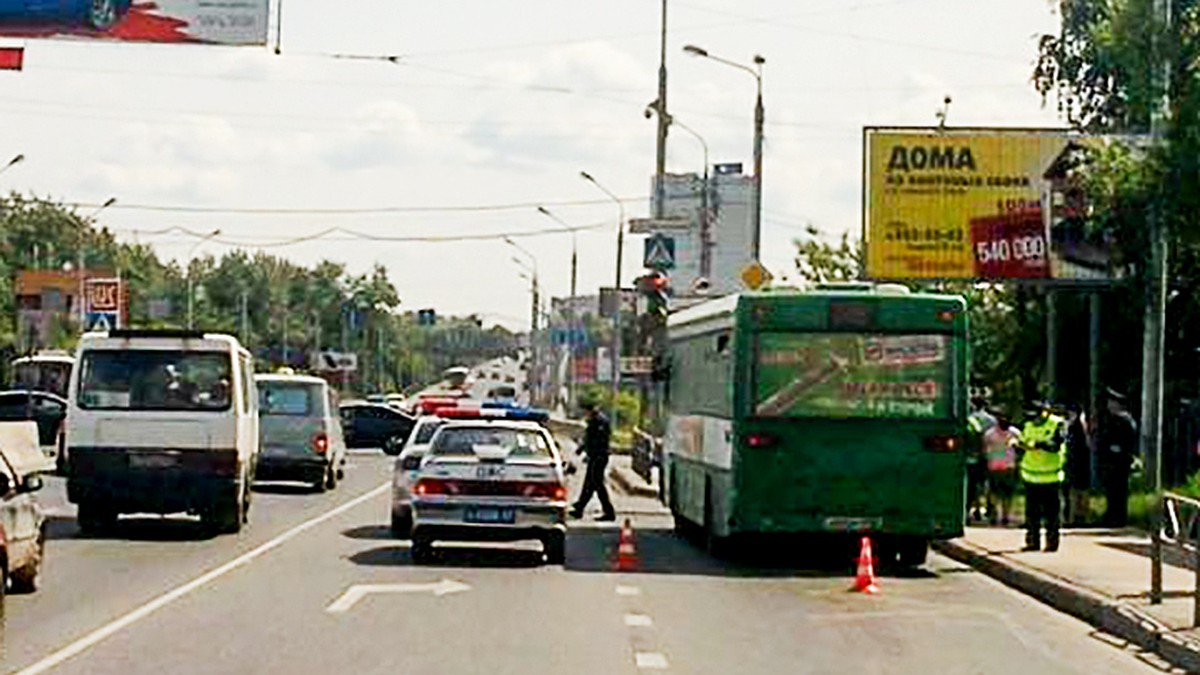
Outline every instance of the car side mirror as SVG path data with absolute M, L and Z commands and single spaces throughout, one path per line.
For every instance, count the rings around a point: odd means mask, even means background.
M 41 490 L 44 486 L 44 482 L 41 476 L 34 474 L 36 475 L 31 475 L 25 478 L 23 485 L 23 491 L 32 493 Z

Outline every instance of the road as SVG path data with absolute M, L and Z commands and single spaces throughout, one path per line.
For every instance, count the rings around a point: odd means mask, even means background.
M 277 486 L 256 493 L 251 525 L 242 535 L 207 538 L 192 520 L 154 518 L 125 520 L 113 537 L 90 539 L 79 536 L 59 480 L 52 478 L 42 498 L 54 515 L 43 591 L 9 600 L 3 671 L 105 674 L 174 673 L 604 673 L 674 672 L 683 673 L 1140 673 L 1162 672 L 1080 622 L 1052 611 L 944 558 L 934 557 L 920 573 L 882 579 L 880 596 L 853 594 L 846 564 L 718 562 L 670 533 L 669 520 L 652 500 L 618 495 L 617 506 L 636 525 L 637 570 L 623 573 L 614 570 L 617 528 L 585 519 L 570 532 L 565 566 L 543 566 L 537 546 L 457 547 L 440 549 L 433 565 L 413 566 L 406 542 L 390 539 L 386 527 L 391 459 L 370 451 L 353 454 L 347 477 L 335 493 L 319 494 Z M 368 584 L 388 585 L 389 593 L 369 593 Z

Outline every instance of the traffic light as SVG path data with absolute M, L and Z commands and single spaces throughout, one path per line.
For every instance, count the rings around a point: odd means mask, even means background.
M 647 306 L 646 314 L 656 317 L 661 317 L 664 321 L 668 313 L 668 308 L 670 285 L 669 279 L 663 272 L 655 271 L 639 277 L 636 281 L 638 291 L 646 298 Z
M 638 291 L 645 299 L 646 310 L 639 318 L 638 323 L 639 335 L 643 353 L 654 355 L 665 346 L 665 332 L 669 306 L 670 281 L 668 277 L 660 271 L 652 271 L 636 279 L 635 286 Z

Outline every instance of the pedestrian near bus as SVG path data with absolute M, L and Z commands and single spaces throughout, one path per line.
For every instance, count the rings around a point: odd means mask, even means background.
M 1077 526 L 1086 525 L 1091 518 L 1089 499 L 1092 473 L 1092 450 L 1088 420 L 1080 404 L 1072 402 L 1066 406 L 1067 415 L 1065 425 L 1066 457 L 1066 480 L 1064 481 L 1065 513 L 1064 519 L 1068 525 Z
M 609 449 L 611 437 L 611 426 L 608 420 L 597 408 L 593 402 L 584 402 L 581 407 L 586 411 L 587 423 L 579 453 L 585 453 L 587 465 L 582 491 L 571 512 L 573 517 L 581 518 L 594 493 L 599 499 L 604 514 L 598 520 L 613 521 L 617 518 L 605 484 L 605 473 L 609 458 Z
M 1036 551 L 1041 549 L 1041 526 L 1044 521 L 1046 533 L 1045 552 L 1057 551 L 1060 543 L 1061 489 L 1065 477 L 1066 449 L 1062 418 L 1052 414 L 1047 403 L 1038 401 L 1033 407 L 1021 431 L 1023 453 L 1019 463 L 1020 475 L 1024 486 L 1026 499 L 1026 540 L 1025 551 Z
M 987 409 L 987 400 L 980 396 L 974 396 L 971 400 L 972 410 L 967 419 L 968 425 L 968 446 L 966 450 L 966 460 L 968 515 L 971 520 L 980 521 L 984 518 L 982 511 L 986 503 L 985 496 L 988 474 L 982 437 L 996 424 L 996 419 Z
M 992 524 L 1009 525 L 1012 502 L 1018 483 L 1017 467 L 1019 447 L 1021 439 L 1020 431 L 1012 425 L 1010 416 L 1002 411 L 994 411 L 996 422 L 983 436 L 983 443 L 988 475 L 986 493 L 986 500 L 989 518 Z
M 1107 527 L 1117 528 L 1126 526 L 1128 517 L 1129 481 L 1132 461 L 1138 444 L 1138 426 L 1126 408 L 1126 398 L 1123 394 L 1109 388 L 1106 392 L 1106 412 L 1101 426 L 1097 448 L 1098 467 L 1106 498 L 1106 508 L 1102 523 Z

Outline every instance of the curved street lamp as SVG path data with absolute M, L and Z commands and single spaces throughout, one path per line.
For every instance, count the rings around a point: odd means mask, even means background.
M 621 341 L 621 313 L 622 305 L 621 280 L 625 217 L 623 204 L 617 196 L 586 171 L 580 171 L 580 176 L 595 186 L 617 204 L 619 212 L 615 280 L 614 289 L 616 296 L 616 305 L 613 318 L 614 334 L 612 339 L 611 354 L 612 399 L 610 413 L 611 426 L 615 429 L 617 424 L 617 403 L 620 387 L 620 372 L 619 357 Z
M 753 56 L 753 67 L 717 56 L 702 48 L 695 45 L 687 45 L 682 49 L 687 53 L 712 60 L 748 73 L 755 78 L 757 91 L 754 119 L 754 145 L 753 154 L 755 187 L 753 195 L 753 209 L 752 256 L 755 261 L 759 259 L 761 235 L 762 152 L 765 116 L 762 93 L 762 69 L 766 59 L 760 55 Z

